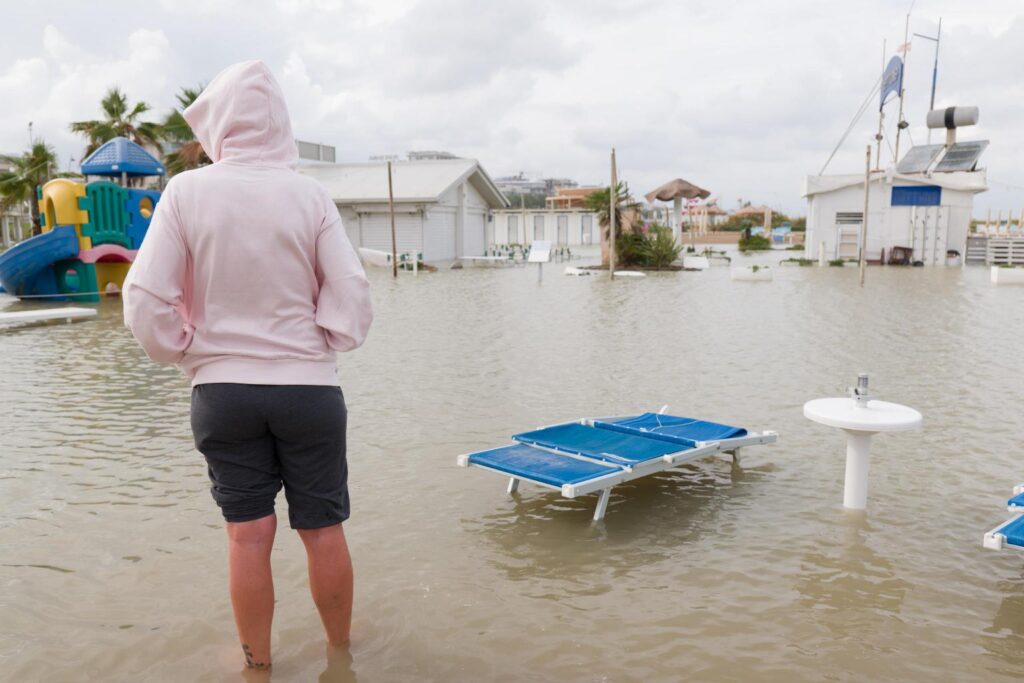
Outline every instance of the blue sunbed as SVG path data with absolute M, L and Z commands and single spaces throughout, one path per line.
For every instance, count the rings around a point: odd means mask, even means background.
M 611 488 L 620 483 L 676 467 L 692 460 L 722 452 L 731 453 L 738 461 L 740 447 L 776 442 L 776 432 L 752 433 L 743 428 L 717 423 L 657 413 L 644 413 L 639 415 L 615 418 L 585 419 L 546 427 L 513 435 L 514 444 L 459 456 L 458 465 L 486 469 L 509 477 L 508 493 L 516 492 L 520 480 L 559 490 L 565 497 L 572 498 L 594 492 L 601 493 L 594 516 L 595 521 L 602 519 L 606 511 Z
M 1024 483 L 1014 487 L 1013 495 L 1007 502 L 1008 511 L 1016 515 L 984 535 L 983 544 L 986 548 L 997 550 L 1008 548 L 1019 550 L 1024 550 Z

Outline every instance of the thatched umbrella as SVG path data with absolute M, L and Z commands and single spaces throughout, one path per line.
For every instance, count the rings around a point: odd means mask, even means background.
M 710 192 L 680 178 L 676 178 L 662 185 L 644 196 L 650 204 L 656 199 L 663 201 L 673 201 L 673 235 L 678 240 L 680 236 L 682 199 L 706 198 L 710 196 Z

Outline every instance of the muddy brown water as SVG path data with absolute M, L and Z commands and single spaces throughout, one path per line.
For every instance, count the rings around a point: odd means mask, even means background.
M 275 680 L 444 681 L 1012 681 L 1024 676 L 1024 555 L 982 550 L 981 535 L 1007 517 L 1003 506 L 1013 484 L 1022 482 L 1024 288 L 990 286 L 986 269 L 870 269 L 862 291 L 855 269 L 778 267 L 772 283 L 732 282 L 726 267 L 609 283 L 604 275 L 565 278 L 553 263 L 539 285 L 533 268 L 473 269 L 391 278 L 371 272 L 377 319 L 366 347 L 338 361 L 349 409 L 352 518 L 346 525 L 356 564 L 357 591 L 351 659 L 326 659 L 319 624 L 307 591 L 302 545 L 282 524 L 273 556 L 278 600 L 274 628 Z M 240 681 L 226 580 L 224 532 L 187 425 L 189 386 L 175 369 L 150 364 L 122 326 L 120 301 L 108 300 L 93 321 L 0 331 L 0 680 Z M 604 523 L 591 524 L 595 495 L 573 500 L 526 484 L 510 499 L 498 475 L 456 467 L 456 455 L 502 443 L 515 431 L 576 417 L 656 410 L 667 403 L 671 411 L 781 432 L 777 445 L 748 449 L 740 467 L 718 457 L 616 488 Z M 861 516 L 842 511 L 843 436 L 801 417 L 805 400 L 839 393 L 864 369 L 878 397 L 915 406 L 926 416 L 923 432 L 879 436 L 874 443 L 868 513 Z

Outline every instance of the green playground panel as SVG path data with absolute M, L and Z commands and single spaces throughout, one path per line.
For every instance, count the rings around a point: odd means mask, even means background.
M 131 246 L 127 231 L 130 220 L 125 206 L 129 196 L 127 190 L 109 181 L 96 181 L 86 185 L 86 197 L 79 199 L 80 208 L 88 211 L 89 221 L 82 226 L 82 235 L 91 238 L 93 245 L 108 244 L 116 244 L 127 248 Z
M 67 259 L 55 262 L 52 267 L 56 276 L 58 291 L 63 294 L 69 295 L 72 299 L 80 301 L 99 302 L 101 297 L 95 292 L 97 284 L 95 265 L 90 263 L 84 263 L 77 259 Z M 78 295 L 77 292 L 86 292 Z

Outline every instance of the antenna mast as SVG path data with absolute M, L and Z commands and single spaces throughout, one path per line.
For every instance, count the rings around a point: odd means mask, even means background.
M 899 109 L 897 125 L 897 130 L 894 153 L 894 163 L 898 163 L 899 159 L 899 150 L 900 134 L 902 130 L 908 126 L 903 117 L 903 113 L 905 88 L 901 79 L 900 87 L 899 102 Z M 907 65 L 910 47 L 909 42 L 909 21 L 914 2 L 912 2 L 907 14 L 905 24 L 904 42 L 902 47 L 903 55 L 903 72 L 905 75 Z

